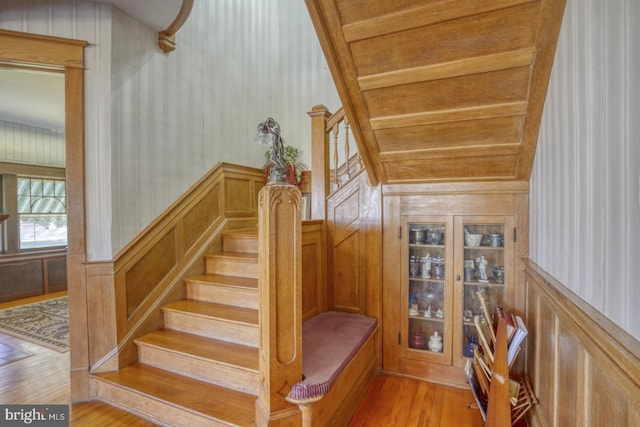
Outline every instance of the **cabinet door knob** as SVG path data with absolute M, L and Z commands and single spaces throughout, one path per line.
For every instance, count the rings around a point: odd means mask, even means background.
M 456 276 L 456 281 L 460 281 L 461 277 L 459 274 L 457 275 Z

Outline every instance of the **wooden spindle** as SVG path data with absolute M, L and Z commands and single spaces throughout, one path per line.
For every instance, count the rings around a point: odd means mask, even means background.
M 349 180 L 351 176 L 350 171 L 350 152 L 349 129 L 349 122 L 347 118 L 345 117 L 344 121 L 345 131 L 345 163 L 346 167 L 345 171 L 346 179 Z
M 336 185 L 336 189 L 340 187 L 340 180 L 338 174 L 338 163 L 339 159 L 338 150 L 339 124 L 337 124 L 333 127 L 334 143 L 334 176 Z

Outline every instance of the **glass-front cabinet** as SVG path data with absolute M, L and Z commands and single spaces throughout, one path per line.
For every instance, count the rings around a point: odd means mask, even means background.
M 459 233 L 458 238 L 457 256 L 460 263 L 456 277 L 460 294 L 457 313 L 455 357 L 457 366 L 464 364 L 464 359 L 473 357 L 473 346 L 481 341 L 476 327 L 485 323 L 485 309 L 491 317 L 496 305 L 504 307 L 507 294 L 507 285 L 511 286 L 513 274 L 513 221 L 511 217 L 456 217 L 455 222 L 456 229 Z
M 451 326 L 453 290 L 451 285 L 453 253 L 451 249 L 452 237 L 452 222 L 450 218 L 442 217 L 425 217 L 421 218 L 413 218 L 403 224 L 408 239 L 404 249 L 403 259 L 405 260 L 403 287 L 404 324 L 402 337 L 405 356 L 409 358 L 450 364 L 452 357 L 451 346 L 453 331 Z
M 473 344 L 478 343 L 480 338 L 477 333 L 476 322 L 484 322 L 483 310 L 487 310 L 491 315 L 496 304 L 503 307 L 513 279 L 513 218 L 501 216 L 435 216 L 415 217 L 404 217 L 402 225 L 403 233 L 401 280 L 402 324 L 401 343 L 405 358 L 458 366 L 464 366 L 465 358 L 473 356 Z M 478 292 L 482 292 L 483 298 L 479 298 Z

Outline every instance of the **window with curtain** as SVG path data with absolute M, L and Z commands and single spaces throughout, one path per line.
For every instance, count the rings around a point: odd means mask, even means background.
M 20 249 L 30 249 L 63 246 L 67 244 L 66 186 L 64 180 L 36 178 L 18 177 L 17 184 L 18 212 L 20 228 Z

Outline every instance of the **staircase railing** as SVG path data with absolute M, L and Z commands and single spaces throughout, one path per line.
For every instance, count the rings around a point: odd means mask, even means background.
M 326 219 L 325 206 L 326 198 L 343 186 L 358 172 L 364 168 L 355 143 L 351 140 L 350 125 L 342 107 L 332 115 L 324 105 L 317 105 L 308 113 L 312 120 L 312 166 L 311 171 L 312 219 Z

